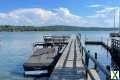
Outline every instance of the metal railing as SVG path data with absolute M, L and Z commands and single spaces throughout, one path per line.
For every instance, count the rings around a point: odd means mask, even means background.
M 97 53 L 95 53 L 95 57 L 94 57 L 90 55 L 90 51 L 87 51 L 85 47 L 82 45 L 80 41 L 79 42 L 80 51 L 82 52 L 83 60 L 86 70 L 86 76 L 88 72 L 89 75 L 90 75 L 89 71 L 87 70 L 89 70 L 88 66 L 89 68 L 89 60 L 91 60 L 94 64 L 94 68 L 97 69 L 101 70 L 106 76 L 106 80 L 108 80 L 110 77 L 110 66 L 106 66 L 108 67 L 106 68 L 101 64 L 97 61 Z M 81 36 L 79 33 L 79 37 L 76 38 L 78 39 L 79 41 Z M 96 80 L 94 79 L 93 78 L 93 76 L 90 76 L 91 78 L 91 79 Z

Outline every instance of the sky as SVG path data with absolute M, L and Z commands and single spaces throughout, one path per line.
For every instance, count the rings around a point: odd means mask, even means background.
M 56 25 L 68 25 L 72 26 L 89 27 L 113 27 L 113 22 L 114 16 L 115 14 L 116 23 L 116 27 L 118 27 L 119 11 L 120 4 L 120 0 L 0 0 L 0 25 L 18 25 L 23 26 L 23 25 L 27 26 L 31 25 L 35 26 L 39 26 Z

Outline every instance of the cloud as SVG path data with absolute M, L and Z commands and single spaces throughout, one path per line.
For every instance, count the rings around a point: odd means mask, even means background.
M 115 8 L 113 7 L 107 7 L 101 10 L 95 12 L 99 13 L 104 13 L 113 11 Z
M 87 16 L 90 20 L 94 22 L 98 25 L 104 26 L 107 27 L 113 27 L 113 25 L 114 15 L 116 17 L 115 21 L 116 19 L 116 27 L 118 27 L 119 19 L 119 7 L 104 7 L 104 8 L 97 11 L 96 12 L 94 15 Z
M 87 7 L 98 8 L 96 7 L 101 7 L 103 5 L 97 4 L 93 4 L 95 5 L 90 5 Z
M 111 10 L 112 12 L 115 7 L 107 7 L 99 10 L 95 12 L 95 14 L 87 16 L 80 16 L 79 14 L 79 16 L 72 13 L 69 9 L 61 7 L 62 8 L 58 8 L 51 10 L 50 10 L 39 8 L 31 8 L 17 9 L 13 11 L 11 11 L 7 13 L 0 13 L 0 24 L 3 25 L 20 25 L 20 26 L 24 25 L 28 26 L 30 25 L 39 26 L 56 25 L 64 25 L 77 26 L 94 27 L 112 27 L 113 23 L 113 12 L 112 14 Z M 116 15 L 118 15 L 118 10 L 117 13 Z M 116 8 L 118 8 L 117 6 Z
M 12 11 L 8 13 L 0 13 L 0 24 L 5 25 L 3 24 L 16 25 L 33 25 L 37 26 L 52 25 L 80 25 L 79 22 L 80 20 L 81 22 L 81 17 L 73 14 L 66 8 L 59 8 L 51 10 L 51 11 L 40 8 L 28 8 L 26 9 L 19 9 Z

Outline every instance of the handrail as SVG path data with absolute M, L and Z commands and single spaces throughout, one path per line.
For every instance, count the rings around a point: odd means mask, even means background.
M 107 78 L 109 78 L 110 77 L 110 72 L 102 65 L 94 57 L 89 54 L 89 52 L 86 50 L 86 48 L 83 46 L 83 44 L 81 44 L 81 42 L 79 43 L 80 45 L 79 47 L 81 47 L 82 50 L 82 55 L 86 55 L 84 56 L 85 57 L 87 56 L 88 57 L 88 60 L 91 59 L 95 64 L 97 66 L 97 68 L 99 68 L 106 75 Z M 89 61 L 87 61 L 87 59 L 85 58 L 85 61 L 83 60 L 83 62 L 89 62 Z M 85 63 L 85 66 L 87 68 L 86 70 L 88 70 L 88 66 L 86 65 L 86 63 Z M 79 39 L 78 40 L 80 40 L 81 35 L 79 34 L 79 37 L 78 37 Z M 87 64 L 88 64 L 88 63 Z M 92 76 L 91 76 L 92 77 Z
M 87 55 L 97 66 L 102 72 L 108 76 L 110 76 L 110 75 L 109 71 L 105 69 L 103 65 L 102 65 L 92 56 L 87 52 L 86 48 L 83 47 L 83 48 L 85 52 L 86 55 L 87 53 Z

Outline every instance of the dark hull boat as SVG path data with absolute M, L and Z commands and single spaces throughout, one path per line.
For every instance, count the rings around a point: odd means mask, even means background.
M 68 41 L 69 37 L 67 36 L 44 36 L 43 39 L 44 37 L 44 42 L 35 42 L 33 45 L 33 53 L 31 57 L 30 55 L 30 57 L 23 65 L 25 73 L 25 75 L 30 76 L 38 76 L 43 75 L 45 74 L 50 75 L 59 58 L 60 57 L 62 52 L 60 51 L 63 50 L 64 50 L 64 46 L 63 49 L 62 50 L 62 46 L 68 45 L 66 44 L 68 44 Z
M 45 74 L 49 75 L 52 71 L 52 70 L 54 67 L 56 63 L 59 56 L 58 52 L 58 48 L 57 47 L 55 48 L 39 48 L 41 49 L 38 48 L 33 51 L 33 55 L 28 59 L 28 61 L 23 64 L 24 69 L 25 73 L 25 75 L 32 76 L 37 75 L 35 76 L 40 75 L 44 75 Z

